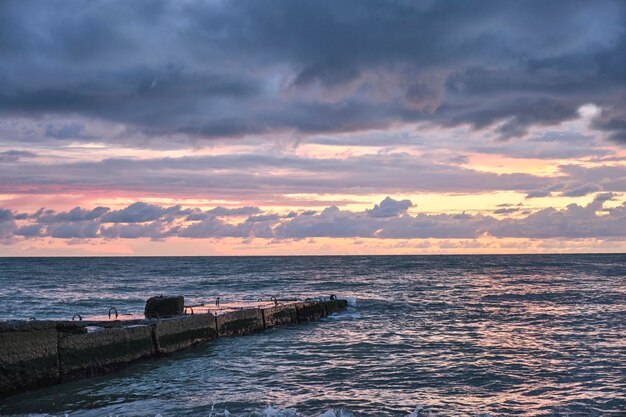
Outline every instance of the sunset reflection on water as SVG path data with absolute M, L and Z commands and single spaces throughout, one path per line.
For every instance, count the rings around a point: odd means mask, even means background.
M 223 338 L 164 360 L 145 362 L 110 376 L 54 387 L 7 399 L 0 407 L 0 413 L 43 413 L 93 416 L 110 414 L 223 415 L 226 409 L 231 415 L 318 416 L 332 409 L 359 416 L 407 416 L 419 406 L 423 409 L 416 415 L 451 416 L 496 415 L 553 416 L 588 416 L 619 415 L 626 407 L 626 321 L 625 255 L 537 256 L 371 257 L 201 258 L 1 260 L 0 295 L 15 302 L 2 304 L 1 316 L 18 317 L 34 312 L 38 317 L 70 317 L 76 310 L 87 315 L 102 315 L 113 305 L 121 312 L 141 314 L 146 297 L 163 293 L 185 295 L 187 305 L 207 304 L 197 312 L 208 312 L 217 296 L 222 296 L 224 309 L 233 301 L 249 307 L 273 296 L 283 299 L 335 294 L 349 298 L 351 306 L 345 311 L 314 324 L 289 326 L 239 338 Z

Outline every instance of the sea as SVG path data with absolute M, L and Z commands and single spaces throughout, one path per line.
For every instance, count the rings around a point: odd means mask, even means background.
M 333 295 L 350 300 L 348 309 L 315 323 L 290 325 L 243 337 L 221 338 L 165 358 L 138 363 L 117 373 L 50 387 L 0 400 L 0 415 L 59 416 L 200 416 L 204 417 L 251 416 L 267 417 L 430 416 L 626 416 L 626 254 L 577 255 L 236 257 L 0 258 L 0 319 L 71 319 L 73 315 L 104 315 L 114 306 L 120 313 L 142 313 L 146 299 L 155 295 L 184 295 L 187 304 L 211 303 L 219 296 L 223 302 L 279 298 L 302 298 Z

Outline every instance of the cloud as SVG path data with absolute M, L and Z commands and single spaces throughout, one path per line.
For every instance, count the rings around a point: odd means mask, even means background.
M 412 201 L 408 200 L 395 200 L 387 196 L 379 205 L 375 205 L 373 209 L 369 210 L 368 212 L 371 217 L 393 217 L 402 214 L 406 213 L 409 208 L 413 207 Z
M 13 212 L 11 210 L 7 209 L 0 209 L 0 222 L 5 222 L 12 221 L 14 218 Z
M 626 203 L 616 207 L 605 208 L 604 204 L 616 196 L 611 193 L 600 193 L 586 206 L 572 204 L 561 210 L 552 208 L 543 209 L 519 218 L 505 218 L 500 220 L 488 215 L 463 213 L 449 214 L 407 214 L 406 210 L 412 203 L 388 198 L 368 210 L 358 212 L 342 210 L 333 205 L 316 214 L 283 216 L 273 213 L 249 216 L 239 223 L 231 223 L 214 216 L 208 216 L 200 220 L 188 221 L 189 211 L 178 207 L 153 207 L 149 210 L 137 211 L 136 207 L 147 207 L 136 203 L 116 212 L 99 211 L 99 216 L 93 219 L 90 214 L 97 211 L 76 208 L 68 212 L 53 214 L 42 212 L 28 216 L 17 224 L 12 212 L 6 209 L 0 210 L 0 232 L 5 243 L 16 239 L 46 237 L 65 239 L 85 239 L 89 238 L 122 239 L 148 238 L 156 240 L 163 240 L 172 237 L 195 238 L 237 238 L 246 239 L 259 238 L 276 240 L 315 238 L 319 237 L 336 238 L 427 239 L 475 239 L 484 235 L 490 235 L 500 238 L 567 238 L 574 239 L 594 237 L 626 239 Z M 518 209 L 499 209 L 498 214 L 510 214 Z M 111 212 L 120 217 L 115 222 L 110 216 Z M 372 212 L 380 214 L 372 217 Z
M 602 187 L 596 184 L 586 184 L 579 186 L 562 192 L 561 195 L 567 197 L 577 197 L 584 196 L 590 194 L 595 193 L 602 190 Z
M 519 208 L 501 208 L 493 211 L 494 214 L 501 214 L 499 215 L 511 214 L 519 211 Z
M 99 231 L 100 227 L 100 223 L 97 221 L 79 221 L 75 222 L 64 222 L 52 224 L 47 226 L 45 235 L 54 238 L 69 239 L 76 238 L 83 239 L 100 237 Z
M 97 138 L 90 135 L 85 134 L 85 128 L 84 124 L 78 123 L 67 123 L 69 124 L 58 125 L 50 124 L 46 126 L 45 131 L 45 136 L 56 139 L 74 139 L 93 140 Z
M 319 158 L 288 155 L 234 154 L 188 157 L 135 159 L 127 158 L 113 158 L 96 161 L 51 163 L 22 163 L 19 170 L 0 164 L 0 176 L 8 180 L 0 186 L 0 192 L 8 194 L 18 193 L 25 189 L 32 193 L 46 191 L 52 188 L 68 192 L 87 188 L 137 192 L 171 196 L 199 195 L 221 199 L 228 196 L 278 196 L 307 193 L 323 194 L 437 192 L 468 192 L 503 190 L 527 191 L 547 188 L 558 181 L 587 182 L 596 170 L 582 171 L 566 166 L 564 175 L 558 179 L 522 173 L 502 174 L 479 171 L 446 163 L 439 163 L 426 156 L 422 157 L 398 152 L 340 158 L 336 157 Z M 625 175 L 626 167 L 616 167 L 611 174 L 613 179 L 593 181 L 602 184 L 606 191 L 626 191 L 626 184 L 617 180 Z M 212 215 L 225 215 L 229 212 L 218 208 Z M 145 206 L 142 210 L 156 210 Z
M 579 107 L 591 102 L 603 109 L 594 126 L 615 141 L 624 141 L 624 84 L 626 37 L 623 24 L 626 6 L 618 0 L 580 1 L 560 0 L 547 3 L 537 0 L 514 3 L 492 0 L 474 4 L 461 1 L 439 2 L 362 2 L 357 0 L 301 2 L 282 0 L 263 5 L 251 0 L 228 2 L 128 2 L 121 6 L 107 1 L 92 1 L 87 8 L 54 0 L 35 5 L 20 1 L 3 1 L 0 22 L 0 109 L 1 117 L 78 117 L 101 120 L 166 140 L 176 134 L 205 139 L 287 132 L 312 133 L 359 131 L 416 121 L 427 121 L 444 126 L 469 125 L 476 129 L 492 129 L 503 138 L 523 135 L 533 126 L 555 125 L 577 117 Z M 50 140 L 94 140 L 76 121 L 66 125 L 52 124 L 47 136 Z M 124 134 L 114 140 L 135 140 Z
M 7 209 L 0 209 L 0 243 L 7 244 L 11 243 L 13 240 L 13 236 L 17 228 L 12 211 Z
M 220 216 L 248 216 L 256 214 L 261 213 L 260 208 L 256 207 L 248 206 L 244 206 L 246 207 L 232 208 L 217 207 L 206 212 L 207 214 L 219 217 Z
M 249 216 L 246 220 L 247 223 L 268 222 L 274 222 L 280 219 L 281 217 L 280 215 L 276 214 L 265 214 L 263 215 Z
M 546 190 L 535 190 L 527 193 L 526 196 L 527 199 L 538 198 L 548 197 L 551 196 L 551 192 Z
M 38 223 L 36 224 L 31 224 L 23 226 L 14 231 L 15 236 L 20 236 L 28 238 L 37 237 L 41 237 L 44 229 L 44 225 Z
M 196 238 L 223 238 L 227 237 L 242 238 L 272 238 L 274 234 L 271 226 L 277 221 L 277 216 L 271 216 L 270 218 L 256 220 L 249 218 L 245 221 L 235 225 L 224 222 L 218 218 L 212 217 L 190 225 L 181 229 L 177 234 L 179 237 Z
M 489 232 L 496 237 L 515 237 L 541 239 L 552 238 L 585 238 L 589 237 L 606 238 L 624 238 L 626 234 L 626 203 L 614 209 L 609 210 L 609 214 L 597 215 L 597 211 L 603 208 L 603 203 L 612 197 L 602 193 L 586 206 L 580 206 L 576 204 L 572 204 L 562 211 L 551 208 L 541 210 L 522 219 L 506 219 L 494 225 Z
M 5 163 L 16 162 L 23 158 L 32 158 L 37 156 L 35 153 L 28 151 L 9 150 L 9 151 L 0 152 L 0 163 Z
M 83 209 L 78 206 L 67 212 L 56 213 L 52 210 L 42 210 L 35 213 L 33 215 L 40 223 L 47 224 L 66 222 L 72 222 L 92 220 L 99 219 L 104 214 L 108 212 L 109 208 L 99 206 L 91 210 Z
M 103 226 L 100 231 L 100 235 L 105 238 L 113 239 L 117 238 L 132 239 L 146 237 L 154 239 L 160 239 L 169 235 L 173 235 L 176 229 L 172 229 L 168 230 L 168 222 L 157 220 L 146 224 L 116 224 L 109 226 Z
M 175 215 L 188 214 L 190 210 L 182 210 L 180 206 L 162 207 L 142 202 L 136 202 L 123 209 L 109 212 L 102 216 L 102 223 L 136 223 L 156 220 L 167 215 Z

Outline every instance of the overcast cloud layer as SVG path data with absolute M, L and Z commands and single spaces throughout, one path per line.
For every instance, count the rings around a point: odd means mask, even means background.
M 25 192 L 44 193 L 52 188 L 58 192 L 80 189 L 105 189 L 120 192 L 148 192 L 153 195 L 170 196 L 202 196 L 208 193 L 217 198 L 235 198 L 239 196 L 266 198 L 280 198 L 283 194 L 306 193 L 324 194 L 329 193 L 364 193 L 383 194 L 389 192 L 464 192 L 517 191 L 527 193 L 530 198 L 546 197 L 553 194 L 569 197 L 578 197 L 601 191 L 626 192 L 626 168 L 619 166 L 604 166 L 585 168 L 575 165 L 558 166 L 558 175 L 550 177 L 522 173 L 502 174 L 478 171 L 451 163 L 441 162 L 402 153 L 359 156 L 347 158 L 309 158 L 292 156 L 243 154 L 196 157 L 164 158 L 136 160 L 124 158 L 106 159 L 97 162 L 45 163 L 20 162 L 0 164 L 0 175 L 12 181 L 0 185 L 0 191 L 7 194 Z
M 303 134 L 354 131 L 387 127 L 394 123 L 428 121 L 448 127 L 466 123 L 477 129 L 492 127 L 503 139 L 523 135 L 530 126 L 552 125 L 575 118 L 581 105 L 592 102 L 602 109 L 593 126 L 613 140 L 626 142 L 626 5 L 623 1 L 581 0 L 504 2 L 430 1 L 222 1 L 161 2 L 54 1 L 3 1 L 0 5 L 0 116 L 78 115 L 122 124 L 129 131 L 138 130 L 151 137 L 180 134 L 206 139 L 289 131 Z M 43 139 L 92 140 L 80 123 L 50 128 Z

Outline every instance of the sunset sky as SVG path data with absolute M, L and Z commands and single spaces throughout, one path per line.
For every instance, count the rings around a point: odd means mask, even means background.
M 622 1 L 336 1 L 51 1 L 0 1 L 0 255 L 222 255 L 620 252 L 626 251 L 626 3 Z

